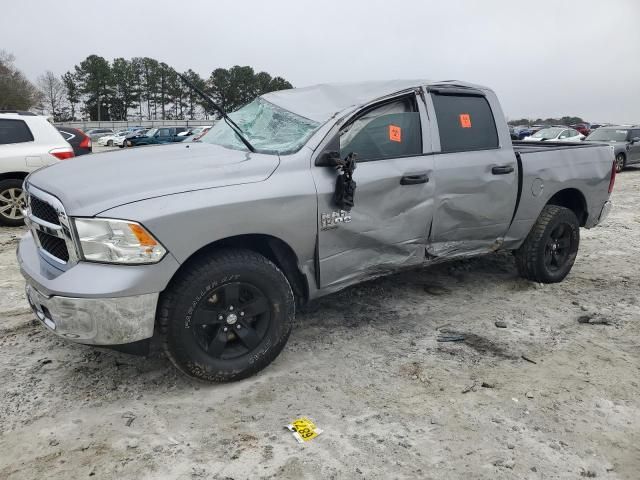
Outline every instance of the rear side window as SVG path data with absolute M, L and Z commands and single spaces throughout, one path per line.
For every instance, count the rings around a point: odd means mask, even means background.
M 30 130 L 25 122 L 21 120 L 9 119 L 0 119 L 0 144 L 10 144 L 30 142 L 34 140 L 34 138 Z
M 498 137 L 494 117 L 488 102 L 484 97 L 480 96 L 437 94 L 432 95 L 440 137 L 441 149 L 442 153 L 491 149 L 498 148 Z
M 356 153 L 358 162 L 422 155 L 422 138 L 419 114 L 416 110 L 414 99 L 407 98 L 382 105 L 365 112 L 347 125 L 340 133 L 340 153 L 342 159 L 351 153 Z
M 60 133 L 66 141 L 70 141 L 75 135 L 68 131 L 64 131 L 60 130 Z

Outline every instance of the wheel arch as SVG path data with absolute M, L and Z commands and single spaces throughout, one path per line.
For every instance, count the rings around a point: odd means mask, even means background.
M 187 258 L 174 275 L 170 283 L 183 271 L 203 257 L 222 249 L 230 248 L 245 249 L 253 251 L 262 255 L 274 263 L 284 274 L 289 282 L 298 303 L 303 304 L 309 299 L 309 285 L 306 277 L 299 269 L 297 256 L 292 248 L 283 240 L 274 236 L 266 234 L 244 234 L 216 240 L 202 247 Z
M 0 180 L 16 179 L 23 180 L 28 176 L 28 172 L 21 172 L 17 171 L 19 172 L 10 172 L 0 173 Z
M 572 188 L 567 188 L 557 192 L 551 197 L 547 203 L 547 205 L 552 205 L 561 206 L 569 209 L 574 212 L 574 213 L 578 219 L 580 226 L 584 226 L 588 218 L 588 208 L 586 200 L 583 194 L 578 189 Z

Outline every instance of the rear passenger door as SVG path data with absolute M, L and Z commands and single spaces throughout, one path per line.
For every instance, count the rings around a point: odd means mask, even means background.
M 11 172 L 30 172 L 44 165 L 40 153 L 37 148 L 34 148 L 34 136 L 26 122 L 19 119 L 0 119 L 0 173 Z
M 434 129 L 435 171 L 434 169 L 435 204 L 428 251 L 432 256 L 449 256 L 464 255 L 492 250 L 500 244 L 509 227 L 514 212 L 518 188 L 518 168 L 505 121 L 495 95 L 473 88 L 429 88 L 428 105 Z M 496 125 L 496 118 L 500 118 L 500 131 Z

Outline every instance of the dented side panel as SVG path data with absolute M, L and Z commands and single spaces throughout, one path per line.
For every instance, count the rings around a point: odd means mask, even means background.
M 486 90 L 485 95 L 493 113 L 498 135 L 498 149 L 436 154 L 434 163 L 435 199 L 433 222 L 430 234 L 428 252 L 431 257 L 450 257 L 472 255 L 499 249 L 513 216 L 518 194 L 518 166 L 502 111 L 495 95 L 492 91 Z M 440 138 L 435 113 L 431 115 L 434 138 Z M 493 167 L 512 167 L 512 172 L 505 174 L 494 174 Z M 429 112 L 434 112 L 431 97 L 427 95 L 426 99 Z
M 424 261 L 427 235 L 433 209 L 433 182 L 415 185 L 400 185 L 400 179 L 406 175 L 424 173 L 430 178 L 433 174 L 433 157 L 429 155 L 420 156 L 367 162 L 358 165 L 355 176 L 357 180 L 356 201 L 352 211 L 343 213 L 333 205 L 332 199 L 337 173 L 332 169 L 324 167 L 313 167 L 313 173 L 318 193 L 320 283 L 322 288 L 336 289 L 359 280 L 374 277 L 401 267 L 419 264 Z M 335 222 L 327 221 L 327 214 L 330 218 L 335 211 Z

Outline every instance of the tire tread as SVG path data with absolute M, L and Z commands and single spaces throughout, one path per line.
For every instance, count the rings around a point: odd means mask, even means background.
M 273 262 L 262 255 L 251 250 L 230 248 L 198 256 L 179 274 L 161 296 L 157 314 L 157 321 L 162 337 L 163 350 L 173 365 L 180 371 L 189 377 L 208 382 L 226 382 L 238 380 L 251 376 L 264 368 L 275 359 L 286 343 L 290 334 L 295 313 L 295 301 L 292 289 L 285 275 Z M 287 288 L 287 308 L 288 316 L 284 331 L 277 343 L 270 348 L 270 355 L 262 357 L 247 369 L 230 373 L 225 371 L 218 372 L 214 374 L 190 371 L 186 369 L 176 357 L 170 345 L 169 326 L 172 311 L 177 303 L 177 292 L 189 285 L 194 283 L 203 276 L 219 270 L 223 266 L 234 266 L 251 264 L 264 269 L 266 273 L 276 273 Z

